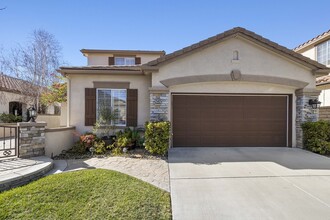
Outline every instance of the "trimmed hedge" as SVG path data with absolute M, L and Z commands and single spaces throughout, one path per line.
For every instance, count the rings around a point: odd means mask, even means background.
M 153 154 L 166 155 L 168 151 L 169 146 L 170 130 L 170 122 L 166 121 L 164 122 L 146 122 L 145 127 L 145 149 L 151 153 Z
M 304 148 L 305 148 L 313 152 L 318 153 L 324 155 L 330 154 L 330 122 L 320 120 L 322 121 L 314 122 L 306 122 L 302 124 L 303 134 L 303 138 Z

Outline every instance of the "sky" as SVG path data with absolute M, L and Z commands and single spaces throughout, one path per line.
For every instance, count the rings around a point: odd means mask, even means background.
M 243 27 L 290 49 L 330 29 L 330 0 L 322 0 L 307 1 L 301 0 L 275 0 L 271 1 L 253 0 L 246 1 L 242 0 L 193 0 L 187 1 L 179 0 L 52 0 L 0 0 L 0 8 L 6 7 L 0 11 L 0 47 L 8 50 L 18 44 L 23 45 L 27 43 L 32 32 L 36 29 L 43 29 L 54 35 L 62 47 L 62 57 L 68 65 L 75 66 L 87 65 L 87 59 L 80 53 L 80 49 L 99 49 L 164 50 L 169 53 L 230 29 L 238 26 Z

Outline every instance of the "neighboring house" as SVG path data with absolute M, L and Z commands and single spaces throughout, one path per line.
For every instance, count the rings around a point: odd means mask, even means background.
M 58 71 L 68 79 L 68 125 L 74 125 L 79 132 L 91 131 L 97 117 L 97 111 L 99 103 L 105 103 L 120 111 L 120 119 L 113 123 L 120 128 L 127 126 L 143 126 L 147 120 L 169 120 L 172 124 L 172 133 L 171 146 L 178 147 L 193 146 L 271 146 L 302 147 L 302 132 L 300 124 L 307 120 L 317 121 L 318 111 L 313 109 L 309 104 L 309 100 L 317 98 L 319 93 L 315 85 L 316 76 L 327 75 L 330 71 L 327 67 L 262 37 L 252 32 L 242 28 L 235 28 L 174 52 L 166 55 L 163 51 L 88 50 L 84 49 L 80 51 L 87 57 L 88 65 L 79 67 L 61 67 Z
M 34 101 L 31 87 L 30 83 L 26 82 L 26 81 L 9 76 L 0 73 L 0 113 L 10 113 L 16 115 L 22 116 L 24 122 L 27 120 L 27 108 L 33 105 Z
M 304 43 L 294 48 L 294 51 L 303 55 L 311 59 L 318 61 L 318 62 L 327 66 L 330 67 L 330 30 L 327 30 L 329 31 L 323 33 Z M 321 106 L 330 106 L 330 75 L 325 75 L 327 76 L 318 77 L 316 81 L 316 88 L 320 90 L 321 90 L 321 95 L 320 93 L 319 99 L 322 103 L 321 102 Z

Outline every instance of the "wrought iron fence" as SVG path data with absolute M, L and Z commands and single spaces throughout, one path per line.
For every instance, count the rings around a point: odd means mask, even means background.
M 0 158 L 3 158 L 17 156 L 19 155 L 19 151 L 18 147 L 19 145 L 19 141 L 18 134 L 19 136 L 18 128 L 19 130 L 18 126 L 4 125 L 0 125 Z

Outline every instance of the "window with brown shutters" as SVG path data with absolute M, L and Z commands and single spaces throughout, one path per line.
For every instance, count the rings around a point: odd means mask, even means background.
M 135 64 L 137 65 L 141 64 L 141 57 L 135 57 Z
M 137 111 L 138 104 L 137 106 L 138 98 L 138 90 L 136 89 L 127 89 L 127 126 L 137 127 L 137 117 L 138 109 Z
M 114 57 L 109 57 L 109 63 L 108 61 L 109 65 L 114 65 L 115 64 Z
M 96 120 L 96 88 L 85 88 L 85 126 L 92 126 L 95 124 Z

